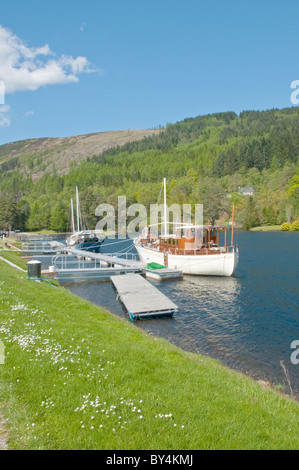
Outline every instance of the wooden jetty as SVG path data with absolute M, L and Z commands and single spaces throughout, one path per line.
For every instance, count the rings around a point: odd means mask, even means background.
M 113 254 L 96 253 L 82 250 L 66 248 L 65 251 L 69 254 L 60 254 L 52 259 L 59 282 L 67 284 L 67 283 L 92 281 L 104 279 L 109 279 L 113 275 L 122 275 L 128 273 L 142 272 L 142 268 L 144 267 L 144 263 L 131 259 L 122 258 Z M 78 259 L 78 265 L 75 267 L 71 267 L 72 262 L 69 255 Z
M 129 267 L 137 269 L 141 269 L 145 267 L 145 264 L 140 261 L 131 260 L 119 257 L 116 255 L 100 253 L 96 253 L 88 251 L 80 250 L 75 248 L 73 249 L 66 248 L 64 251 L 76 256 L 84 258 L 89 258 L 103 262 L 112 267 L 117 266 Z
M 127 273 L 134 272 L 132 273 L 139 272 L 141 270 L 134 268 L 127 267 L 123 267 L 91 268 L 87 268 L 73 269 L 75 268 L 67 269 L 60 269 L 56 271 L 55 276 L 61 284 L 71 284 L 77 282 L 83 283 L 100 280 L 110 279 L 112 275 L 118 276 L 122 276 Z
M 77 280 L 81 281 L 85 276 L 86 280 L 100 278 L 98 279 L 110 278 L 113 274 L 136 273 L 142 273 L 149 277 L 159 280 L 170 279 L 182 277 L 182 272 L 179 270 L 167 268 L 161 269 L 148 269 L 146 264 L 133 259 L 121 258 L 120 255 L 89 252 L 83 250 L 66 248 L 65 251 L 70 255 L 72 255 L 82 259 L 93 260 L 95 263 L 94 267 L 88 267 L 79 265 L 78 268 L 70 268 L 68 261 L 69 255 L 57 255 L 57 260 L 59 256 L 63 256 L 60 267 L 58 267 L 58 261 L 54 261 L 58 275 L 58 279 L 66 281 L 68 280 L 73 282 Z
M 54 254 L 53 255 L 62 250 L 61 246 L 56 244 L 52 244 L 49 242 L 45 242 L 37 243 L 31 242 L 33 243 L 23 243 L 22 245 L 22 249 L 20 250 L 24 256 L 32 256 L 41 254 L 46 255 Z
M 60 283 L 65 284 L 69 284 L 75 282 L 86 282 L 95 281 L 99 279 L 110 279 L 114 285 L 123 304 L 127 311 L 131 321 L 142 318 L 163 317 L 170 317 L 178 311 L 178 307 L 166 296 L 162 293 L 152 284 L 143 277 L 145 276 L 160 280 L 182 277 L 182 272 L 175 269 L 171 269 L 160 266 L 159 269 L 154 269 L 147 264 L 133 259 L 122 258 L 123 254 L 109 254 L 89 252 L 83 250 L 64 248 L 52 258 L 53 265 L 47 270 L 41 271 L 42 276 L 57 278 Z M 73 256 L 77 261 L 77 266 L 71 268 L 72 260 Z M 94 267 L 89 263 L 94 260 Z M 59 263 L 58 261 L 59 256 L 61 258 Z
M 111 276 L 111 280 L 117 290 L 119 297 L 126 309 L 131 320 L 144 318 L 167 316 L 171 316 L 178 311 L 178 307 L 167 297 L 148 281 L 139 274 L 126 274 L 119 276 Z

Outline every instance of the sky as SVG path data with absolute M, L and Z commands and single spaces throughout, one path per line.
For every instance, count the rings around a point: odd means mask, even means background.
M 11 0 L 0 4 L 0 144 L 31 138 L 68 136 L 127 129 L 151 129 L 188 118 L 218 112 L 234 111 L 238 114 L 244 110 L 262 110 L 295 106 L 291 101 L 291 83 L 299 79 L 298 47 L 299 43 L 299 0 L 225 0 L 125 0 L 25 0 Z

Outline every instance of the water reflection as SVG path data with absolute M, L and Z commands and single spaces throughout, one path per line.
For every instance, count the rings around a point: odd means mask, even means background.
M 166 333 L 167 339 L 192 352 L 210 353 L 212 350 L 216 356 L 220 351 L 222 357 L 226 355 L 230 356 L 232 347 L 238 348 L 232 344 L 239 341 L 240 310 L 237 299 L 240 288 L 238 278 L 220 278 L 185 276 L 182 281 L 170 282 L 161 284 L 157 286 L 178 305 L 179 311 Z M 148 328 L 152 333 L 163 336 L 164 325 L 157 320 L 153 322 L 147 321 L 147 325 L 141 325 L 142 328 Z

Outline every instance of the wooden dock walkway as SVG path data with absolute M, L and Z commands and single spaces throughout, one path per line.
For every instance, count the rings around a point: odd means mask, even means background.
M 53 277 L 55 276 L 61 284 L 85 283 L 103 280 L 109 280 L 112 275 L 118 276 L 122 276 L 128 273 L 140 272 L 140 270 L 132 267 L 121 266 L 119 267 L 84 268 L 76 269 L 73 268 L 69 269 L 58 269 L 54 274 L 49 271 L 49 275 Z
M 66 248 L 65 252 L 78 258 L 94 260 L 95 264 L 93 268 L 85 269 L 86 267 L 83 262 L 83 267 L 71 268 L 68 264 L 68 255 L 57 255 L 57 259 L 61 256 L 63 256 L 61 263 L 54 261 L 59 280 L 68 278 L 73 281 L 80 280 L 86 275 L 86 278 L 109 278 L 115 274 L 123 274 L 126 272 L 144 273 L 148 277 L 159 280 L 172 279 L 182 277 L 182 273 L 180 270 L 167 268 L 159 269 L 152 269 L 147 268 L 147 264 L 137 260 L 125 258 L 121 258 L 118 254 L 109 254 L 89 252 L 82 250 Z
M 142 270 L 141 269 L 146 266 L 145 264 L 140 261 L 136 261 L 128 259 L 121 258 L 116 256 L 112 256 L 111 254 L 95 253 L 93 252 L 76 249 L 71 249 L 67 248 L 63 250 L 74 255 L 93 259 L 104 262 L 111 266 L 114 265 L 134 268 Z
M 126 274 L 119 276 L 111 276 L 111 280 L 115 287 L 121 300 L 125 307 L 131 320 L 143 318 L 167 316 L 171 316 L 178 311 L 178 307 L 166 296 L 148 281 L 139 274 Z

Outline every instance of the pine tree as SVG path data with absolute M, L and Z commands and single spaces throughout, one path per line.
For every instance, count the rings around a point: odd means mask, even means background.
M 67 219 L 64 206 L 63 206 L 61 202 L 57 202 L 52 212 L 50 220 L 50 228 L 58 232 L 62 232 L 66 231 L 67 227 Z
M 251 195 L 246 201 L 244 209 L 244 221 L 243 226 L 245 230 L 249 230 L 251 228 L 258 226 L 260 223 L 260 219 L 254 199 Z
M 11 198 L 6 196 L 1 196 L 0 199 L 0 229 L 4 231 L 11 230 L 13 230 L 17 228 L 18 215 L 17 206 L 16 202 Z

